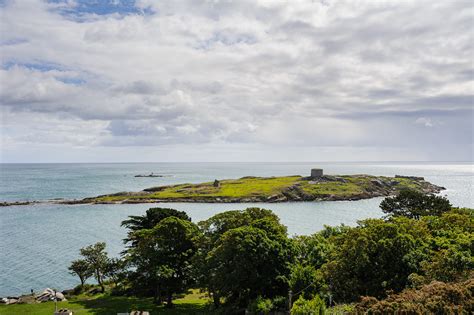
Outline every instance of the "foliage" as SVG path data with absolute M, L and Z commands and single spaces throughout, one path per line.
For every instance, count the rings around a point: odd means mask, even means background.
M 316 269 L 313 265 L 303 265 L 299 263 L 292 266 L 291 271 L 289 278 L 289 286 L 292 291 L 295 298 L 301 295 L 306 299 L 310 299 L 316 295 L 321 293 L 325 288 L 325 284 L 324 280 L 320 271 Z
M 120 278 L 124 278 L 125 276 L 124 272 L 125 266 L 125 261 L 121 259 L 117 258 L 109 258 L 104 273 L 107 278 L 111 279 L 114 283 L 118 283 L 119 279 Z
M 121 225 L 129 229 L 128 237 L 123 241 L 126 243 L 131 243 L 130 247 L 135 245 L 130 236 L 135 232 L 144 229 L 151 229 L 162 220 L 168 217 L 173 216 L 184 220 L 191 221 L 188 215 L 183 211 L 179 211 L 174 209 L 168 208 L 151 208 L 146 211 L 145 215 L 141 216 L 131 216 L 126 220 L 122 221 Z
M 225 299 L 226 304 L 238 307 L 247 307 L 248 303 L 259 296 L 266 298 L 287 294 L 287 285 L 285 280 L 289 273 L 289 268 L 293 255 L 293 245 L 287 236 L 285 227 L 280 224 L 278 217 L 268 210 L 257 208 L 249 208 L 243 211 L 230 211 L 218 214 L 199 224 L 203 232 L 201 251 L 198 260 L 201 285 L 206 286 L 213 296 L 215 304 L 218 305 L 221 298 Z
M 441 196 L 429 195 L 413 190 L 402 190 L 396 197 L 387 197 L 381 202 L 380 207 L 385 213 L 395 216 L 404 216 L 409 218 L 418 219 L 422 216 L 432 215 L 434 216 L 438 216 L 445 212 L 451 210 L 451 205 L 448 199 Z
M 420 261 L 426 258 L 428 244 L 426 243 L 429 233 L 424 223 L 403 218 L 398 218 L 388 222 L 377 219 L 372 219 L 361 221 L 358 228 L 352 229 L 334 238 L 335 246 L 330 261 L 323 266 L 324 275 L 337 302 L 357 300 L 359 296 L 366 295 L 380 297 L 385 295 L 386 290 L 392 290 L 399 291 L 407 285 L 409 274 L 418 271 Z
M 210 266 L 212 277 L 211 281 L 218 295 L 225 298 L 227 302 L 245 307 L 252 298 L 256 298 L 260 294 L 266 297 L 270 297 L 286 290 L 283 278 L 287 273 L 288 250 L 286 244 L 270 238 L 263 230 L 252 227 L 241 227 L 227 231 L 218 242 L 216 248 L 209 253 L 208 262 Z
M 382 314 L 402 314 L 472 314 L 474 311 L 474 279 L 469 280 L 461 283 L 453 283 L 433 282 L 424 286 L 419 289 L 407 289 L 400 293 L 389 295 L 385 300 L 378 300 L 372 297 L 364 297 L 356 306 L 357 313 Z
M 72 262 L 68 269 L 69 269 L 71 274 L 76 275 L 80 278 L 81 283 L 81 287 L 83 287 L 86 280 L 92 276 L 93 275 L 93 271 L 90 267 L 87 261 L 83 259 L 73 260 Z
M 467 209 L 454 209 L 454 210 L 443 214 L 439 216 L 425 217 L 424 220 L 428 225 L 431 231 L 433 239 L 432 240 L 433 253 L 430 258 L 422 263 L 422 267 L 424 275 L 424 282 L 428 282 L 435 280 L 446 282 L 461 281 L 466 279 L 473 275 L 474 265 L 474 257 L 473 253 L 474 247 L 474 211 Z
M 291 309 L 291 314 L 294 315 L 321 315 L 325 314 L 325 309 L 326 309 L 324 301 L 317 295 L 313 299 L 309 300 L 304 299 L 301 295 L 294 303 Z
M 274 308 L 274 306 L 271 299 L 266 299 L 259 296 L 250 304 L 249 309 L 250 312 L 256 314 L 269 314 Z
M 134 273 L 141 275 L 153 283 L 153 287 L 157 301 L 161 301 L 162 292 L 165 292 L 167 299 L 167 304 L 170 308 L 172 304 L 172 294 L 182 292 L 189 287 L 192 282 L 191 275 L 191 260 L 196 251 L 196 245 L 195 240 L 199 232 L 197 226 L 191 222 L 172 216 L 161 220 L 157 225 L 150 229 L 145 229 L 136 231 L 132 239 L 137 240 L 136 246 L 130 249 L 128 253 L 128 259 L 135 269 Z
M 193 286 L 208 292 L 214 303 L 224 313 L 250 311 L 263 314 L 287 308 L 289 290 L 296 300 L 292 309 L 292 314 L 324 312 L 325 304 L 359 302 L 361 296 L 366 296 L 357 305 L 358 309 L 373 312 L 393 312 L 400 310 L 410 312 L 441 312 L 473 308 L 468 302 L 473 292 L 474 259 L 472 253 L 474 246 L 474 211 L 469 209 L 425 210 L 414 206 L 402 216 L 399 212 L 384 219 L 369 219 L 360 221 L 356 227 L 327 227 L 313 235 L 288 238 L 287 230 L 272 211 L 259 208 L 250 208 L 220 213 L 195 225 L 184 212 L 165 208 L 152 208 L 143 216 L 134 216 L 123 223 L 129 230 L 123 259 L 108 259 L 105 250 L 105 243 L 100 243 L 81 249 L 83 260 L 73 262 L 76 270 L 93 271 L 103 289 L 103 278 L 108 277 L 117 284 L 113 289 L 116 294 L 139 294 L 153 297 L 159 305 L 164 296 L 167 300 L 167 306 L 172 306 L 172 300 Z M 402 198 L 414 198 L 404 203 L 410 205 L 420 205 L 419 195 L 410 193 Z M 342 306 L 327 309 L 329 313 L 342 309 L 353 310 L 352 304 L 338 304 Z M 424 205 L 445 205 L 444 200 Z
M 80 249 L 80 253 L 84 258 L 84 259 L 94 274 L 94 276 L 101 288 L 104 293 L 105 288 L 103 283 L 108 266 L 109 260 L 105 251 L 106 245 L 104 242 L 99 242 L 97 243 Z
M 334 315 L 353 314 L 358 314 L 355 312 L 355 308 L 354 304 L 339 304 L 332 307 L 326 309 L 326 315 Z

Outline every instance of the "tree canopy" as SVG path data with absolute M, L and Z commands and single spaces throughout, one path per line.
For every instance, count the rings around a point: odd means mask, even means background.
M 445 212 L 449 211 L 452 207 L 448 199 L 442 196 L 428 195 L 412 190 L 402 190 L 397 196 L 385 198 L 380 204 L 380 208 L 387 214 L 395 216 L 404 216 L 409 218 L 418 219 L 423 216 L 433 215 L 434 216 L 438 216 Z
M 122 224 L 129 229 L 126 241 L 128 246 L 120 259 L 107 257 L 104 242 L 81 249 L 82 259 L 76 260 L 70 266 L 71 272 L 80 278 L 82 284 L 92 273 L 103 289 L 105 277 L 122 293 L 155 297 L 156 303 L 161 303 L 164 297 L 167 305 L 171 307 L 173 298 L 191 288 L 205 290 L 213 300 L 213 307 L 224 313 L 251 311 L 257 312 L 288 311 L 291 296 L 293 304 L 292 313 L 297 314 L 308 311 L 321 312 L 334 304 L 360 302 L 357 307 L 366 307 L 380 310 L 385 305 L 397 305 L 382 299 L 399 299 L 399 292 L 418 292 L 418 288 L 431 288 L 430 283 L 442 281 L 447 283 L 446 288 L 464 287 L 474 275 L 474 211 L 470 209 L 451 209 L 448 201 L 438 196 L 420 196 L 411 192 L 402 192 L 399 196 L 386 198 L 381 205 L 389 217 L 363 220 L 353 227 L 344 226 L 328 227 L 312 235 L 288 237 L 286 228 L 272 211 L 256 207 L 219 213 L 195 225 L 184 212 L 166 208 L 151 208 L 142 216 L 132 216 Z

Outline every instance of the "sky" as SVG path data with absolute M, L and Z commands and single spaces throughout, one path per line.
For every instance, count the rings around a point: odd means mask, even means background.
M 233 161 L 237 162 L 322 161 L 473 161 L 474 83 L 474 5 L 472 1 L 348 1 L 176 0 L 172 1 L 132 0 L 45 1 L 23 0 L 0 0 L 0 115 L 0 161 L 4 163 L 37 162 L 160 162 Z

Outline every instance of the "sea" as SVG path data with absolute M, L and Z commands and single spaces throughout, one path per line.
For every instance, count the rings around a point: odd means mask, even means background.
M 22 206 L 0 207 L 0 297 L 38 291 L 47 287 L 62 290 L 76 286 L 80 281 L 68 272 L 67 268 L 72 260 L 79 258 L 79 248 L 101 241 L 106 242 L 109 256 L 117 256 L 125 248 L 122 239 L 126 236 L 126 229 L 119 224 L 130 215 L 142 215 L 150 207 L 164 206 L 186 211 L 195 223 L 204 220 L 222 211 L 243 209 L 247 207 L 256 206 L 273 210 L 288 229 L 289 235 L 308 235 L 319 231 L 326 225 L 334 226 L 342 224 L 353 226 L 361 219 L 384 217 L 379 207 L 382 198 L 374 198 L 369 200 L 348 201 L 228 204 L 184 203 L 121 205 L 62 205 L 47 203 Z M 328 163 L 314 162 L 310 163 L 135 163 L 113 164 L 0 164 L 0 201 L 51 200 L 59 198 L 70 199 L 81 198 L 122 191 L 136 191 L 155 186 L 182 183 L 195 183 L 249 176 L 309 175 L 311 168 L 323 168 L 326 174 L 365 174 L 391 176 L 398 175 L 424 176 L 426 180 L 446 188 L 442 193 L 454 206 L 474 208 L 474 164 L 470 162 L 437 162 L 433 163 L 419 162 L 386 162 Z M 134 177 L 139 174 L 149 174 L 153 172 L 165 177 Z

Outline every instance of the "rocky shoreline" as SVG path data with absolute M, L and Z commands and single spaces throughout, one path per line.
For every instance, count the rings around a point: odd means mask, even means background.
M 173 189 L 180 185 L 162 186 L 149 188 L 139 192 L 122 192 L 77 200 L 69 200 L 61 201 L 62 204 L 129 204 L 152 203 L 180 202 L 195 203 L 249 203 L 266 202 L 270 203 L 285 202 L 314 201 L 337 201 L 346 200 L 350 201 L 380 197 L 392 196 L 405 187 L 400 187 L 400 180 L 408 181 L 416 186 L 412 189 L 428 194 L 435 194 L 445 189 L 444 187 L 438 186 L 425 181 L 423 177 L 405 176 L 397 175 L 393 178 L 389 177 L 381 177 L 365 175 L 356 175 L 352 177 L 357 177 L 367 179 L 367 183 L 360 193 L 347 194 L 325 193 L 310 193 L 302 183 L 309 185 L 327 184 L 331 182 L 344 184 L 348 182 L 347 177 L 333 176 L 329 176 L 325 175 L 317 179 L 301 177 L 300 181 L 283 189 L 277 193 L 273 194 L 265 194 L 250 196 L 227 196 L 205 195 L 176 196 L 161 198 L 155 193 L 165 191 L 169 189 Z M 202 184 L 186 185 L 191 189 L 195 188 L 196 190 L 207 183 Z
M 66 292 L 72 290 L 68 290 L 61 292 L 49 288 L 45 288 L 41 293 L 35 294 L 32 290 L 32 294 L 17 296 L 9 296 L 0 298 L 0 304 L 10 305 L 15 304 L 27 304 L 40 303 L 57 300 L 58 301 L 67 301 L 65 296 Z

